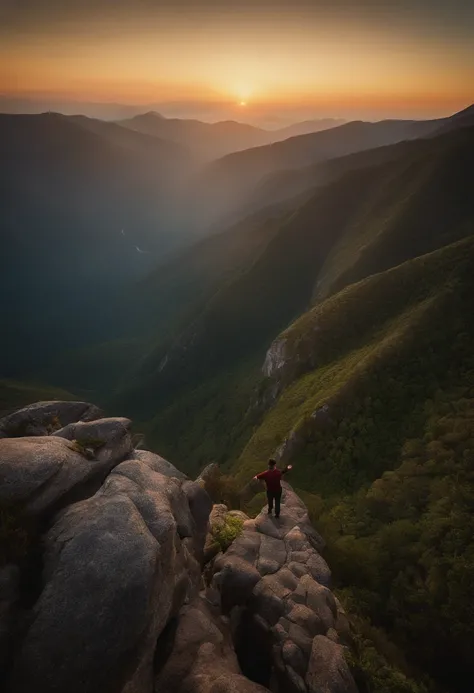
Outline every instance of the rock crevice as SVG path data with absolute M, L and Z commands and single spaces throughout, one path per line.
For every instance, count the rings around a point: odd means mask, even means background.
M 348 633 L 341 632 L 342 608 L 329 589 L 331 574 L 326 562 L 320 553 L 325 543 L 310 523 L 306 507 L 289 485 L 285 483 L 282 500 L 282 512 L 279 520 L 267 514 L 265 507 L 256 518 L 245 521 L 242 532 L 225 553 L 214 558 L 210 594 L 219 594 L 221 609 L 234 622 L 235 646 L 245 673 L 255 680 L 265 683 L 271 690 L 292 693 L 356 693 L 356 688 L 344 656 L 344 646 L 340 643 Z

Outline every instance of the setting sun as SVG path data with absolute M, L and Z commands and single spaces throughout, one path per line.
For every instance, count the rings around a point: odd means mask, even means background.
M 247 102 L 245 101 L 240 101 L 239 104 L 242 108 L 243 107 L 247 106 Z

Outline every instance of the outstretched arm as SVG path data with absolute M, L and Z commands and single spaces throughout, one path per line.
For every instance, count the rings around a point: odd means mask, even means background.
M 292 469 L 292 465 L 287 465 L 282 471 L 282 475 L 286 474 L 286 473 Z
M 264 472 L 262 472 L 253 477 L 254 480 L 263 480 L 265 477 L 267 473 L 265 470 Z

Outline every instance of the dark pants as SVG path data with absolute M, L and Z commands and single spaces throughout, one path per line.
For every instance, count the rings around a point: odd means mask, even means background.
M 267 491 L 268 507 L 269 512 L 273 510 L 273 505 L 275 501 L 275 516 L 279 517 L 280 513 L 280 505 L 282 493 L 281 489 L 277 492 Z

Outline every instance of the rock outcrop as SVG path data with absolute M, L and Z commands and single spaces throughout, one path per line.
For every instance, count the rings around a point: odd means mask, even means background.
M 11 506 L 20 507 L 24 514 L 39 514 L 56 505 L 59 501 L 73 491 L 76 498 L 81 495 L 90 495 L 90 487 L 86 484 L 95 480 L 99 485 L 111 470 L 121 461 L 131 454 L 133 448 L 129 431 L 130 423 L 129 419 L 100 419 L 90 423 L 71 424 L 49 436 L 39 436 L 19 438 L 0 438 L 0 502 Z
M 85 402 L 53 401 L 44 401 L 29 405 L 0 419 L 0 438 L 25 436 L 48 435 L 66 425 L 80 421 L 90 421 L 98 419 L 102 416 L 101 410 L 94 405 Z
M 235 645 L 245 672 L 272 689 L 291 693 L 356 693 L 356 688 L 344 658 L 343 648 L 339 643 L 338 629 L 343 622 L 338 603 L 329 588 L 330 570 L 320 553 L 325 543 L 311 525 L 304 505 L 288 484 L 284 484 L 281 516 L 278 520 L 266 514 L 265 507 L 257 518 L 245 522 L 241 534 L 225 553 L 218 555 L 214 561 L 211 592 L 220 594 L 222 611 L 229 616 L 233 625 Z
M 157 672 L 155 679 L 155 690 L 177 693 L 265 693 L 269 690 L 243 676 L 234 650 L 228 620 L 221 615 L 218 609 L 200 595 L 190 605 L 183 607 L 176 622 L 172 626 L 173 634 L 171 639 L 166 633 L 168 643 L 172 638 L 173 644 L 172 652 Z
M 34 608 L 33 619 L 15 661 L 10 690 L 14 693 L 28 690 L 78 693 L 105 690 L 150 691 L 154 653 L 158 637 L 171 617 L 175 615 L 183 603 L 198 591 L 201 567 L 191 549 L 195 523 L 181 481 L 155 472 L 145 462 L 129 460 L 117 465 L 95 496 L 70 507 L 58 517 L 45 538 L 44 588 Z M 205 492 L 201 490 L 203 502 L 211 509 Z
M 219 474 L 219 465 L 216 463 L 210 463 L 202 470 L 199 476 L 196 480 L 196 482 L 204 486 L 214 475 Z
M 0 507 L 20 525 L 31 516 L 41 516 L 38 532 L 17 565 L 4 563 L 10 557 L 2 552 L 0 570 L 0 646 L 11 640 L 15 646 L 10 652 L 4 646 L 1 660 L 6 672 L 5 689 L 11 693 L 22 693 L 33 689 L 39 693 L 81 693 L 118 692 L 149 693 L 153 690 L 153 664 L 158 639 L 170 620 L 176 617 L 183 605 L 197 596 L 200 584 L 202 552 L 212 505 L 207 493 L 164 459 L 147 451 L 133 449 L 129 420 L 120 418 L 72 421 L 73 416 L 101 415 L 92 405 L 59 402 L 36 405 L 9 416 L 5 432 L 14 423 L 29 421 L 24 429 L 31 433 L 32 420 L 37 424 L 36 436 L 0 439 Z M 60 423 L 56 417 L 53 435 L 43 435 L 51 416 L 57 417 L 63 413 Z M 17 605 L 21 603 L 22 619 L 11 618 Z M 29 550 L 36 556 L 34 566 L 30 559 Z
M 3 544 L 0 548 L 0 688 L 8 693 L 173 693 L 354 693 L 355 688 L 345 660 L 339 634 L 347 627 L 342 610 L 328 588 L 331 572 L 319 552 L 324 542 L 310 524 L 305 506 L 286 484 L 280 521 L 263 514 L 252 520 L 239 511 L 230 511 L 223 505 L 213 506 L 201 479 L 195 483 L 166 460 L 150 451 L 134 449 L 129 419 L 103 417 L 98 409 L 85 403 L 48 403 L 35 404 L 5 418 L 0 431 L 13 434 L 0 440 L 0 504 Z

